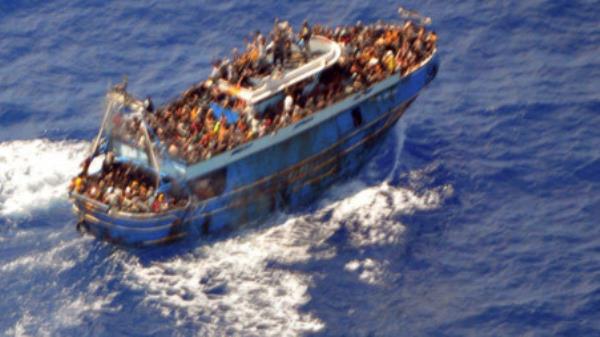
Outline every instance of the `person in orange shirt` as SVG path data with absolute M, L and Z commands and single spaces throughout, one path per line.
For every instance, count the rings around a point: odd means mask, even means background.
M 201 108 L 199 107 L 201 106 L 197 105 L 192 109 L 191 108 L 190 115 L 190 121 L 192 122 L 196 121 L 200 113 Z

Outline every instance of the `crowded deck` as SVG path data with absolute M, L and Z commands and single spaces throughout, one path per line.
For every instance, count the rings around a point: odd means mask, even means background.
M 164 146 L 170 156 L 183 160 L 189 164 L 208 159 L 217 154 L 280 129 L 377 82 L 395 73 L 406 73 L 434 51 L 436 39 L 435 33 L 426 31 L 424 27 L 408 22 L 402 26 L 383 24 L 345 26 L 332 29 L 318 24 L 311 28 L 306 23 L 298 36 L 298 41 L 305 41 L 307 35 L 319 35 L 336 42 L 342 47 L 342 54 L 337 63 L 323 74 L 313 89 L 307 92 L 305 88 L 309 81 L 303 81 L 286 88 L 284 99 L 274 102 L 260 114 L 255 111 L 253 106 L 233 94 L 234 88 L 249 88 L 260 75 L 277 77 L 287 68 L 293 68 L 315 56 L 304 48 L 293 49 L 290 45 L 293 34 L 289 24 L 283 32 L 280 24 L 276 24 L 273 39 L 268 50 L 264 37 L 258 32 L 243 54 L 234 51 L 231 60 L 220 60 L 215 62 L 211 76 L 188 90 L 177 100 L 155 111 L 149 109 L 144 116 L 151 132 Z M 119 135 L 131 142 L 141 138 L 141 119 L 137 117 L 125 122 Z M 285 42 L 281 42 L 281 35 L 287 35 Z M 311 33 L 302 33 L 306 28 Z M 226 87 L 218 83 L 227 83 Z
M 296 34 L 287 22 L 276 22 L 268 40 L 260 32 L 256 32 L 242 53 L 234 50 L 229 58 L 215 61 L 209 78 L 193 86 L 174 101 L 156 110 L 150 98 L 143 103 L 142 112 L 126 118 L 115 116 L 110 136 L 140 148 L 147 146 L 148 140 L 160 151 L 171 158 L 189 165 L 197 163 L 288 126 L 353 94 L 362 91 L 394 74 L 403 75 L 409 73 L 435 51 L 437 34 L 408 20 L 403 25 L 379 23 L 364 25 L 359 22 L 354 25 L 331 28 L 320 25 L 311 26 L 305 21 Z M 185 199 L 177 193 L 165 191 L 159 193 L 151 175 L 132 166 L 112 163 L 112 158 L 99 172 L 88 176 L 86 163 L 81 174 L 73 180 L 70 190 L 108 205 L 113 209 L 131 213 L 163 212 L 183 205 Z M 321 59 L 326 60 L 319 71 L 289 82 L 279 81 L 295 70 Z M 329 50 L 340 51 L 337 55 L 326 58 L 328 50 L 314 47 L 316 38 L 335 47 Z M 267 91 L 264 87 L 274 87 L 273 83 L 278 83 L 280 90 Z

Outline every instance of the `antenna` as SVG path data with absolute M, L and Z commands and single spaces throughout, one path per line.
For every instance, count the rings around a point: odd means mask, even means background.
M 122 82 L 117 84 L 112 89 L 118 92 L 126 92 L 128 83 L 128 76 L 124 74 Z
M 122 82 L 124 90 L 126 91 L 128 83 L 128 75 L 126 74 L 124 75 L 123 76 L 123 80 Z

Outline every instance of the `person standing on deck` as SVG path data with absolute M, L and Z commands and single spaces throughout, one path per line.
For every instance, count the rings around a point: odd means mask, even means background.
M 272 37 L 273 55 L 273 65 L 277 66 L 278 65 L 284 66 L 283 65 L 285 61 L 285 53 L 284 46 L 285 42 L 283 38 L 280 33 L 276 32 L 278 33 L 273 33 Z
M 281 31 L 280 26 L 279 18 L 275 18 L 274 25 L 273 29 L 271 33 L 272 46 L 273 60 L 273 65 L 277 65 L 280 63 L 282 66 L 284 62 L 283 47 L 283 35 Z
M 308 20 L 304 20 L 300 33 L 300 39 L 302 43 L 302 47 L 305 60 L 308 60 L 310 53 L 310 43 L 309 43 L 312 36 L 312 29 L 309 25 L 307 21 Z
M 264 62 L 266 55 L 266 42 L 263 36 L 258 29 L 255 33 L 255 35 L 253 43 L 257 54 L 255 62 L 254 66 L 253 64 L 255 70 L 260 73 L 264 64 Z

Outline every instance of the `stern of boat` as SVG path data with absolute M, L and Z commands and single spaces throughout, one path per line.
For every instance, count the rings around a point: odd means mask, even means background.
M 73 204 L 73 210 L 78 217 L 78 229 L 89 233 L 103 240 L 127 246 L 148 246 L 172 242 L 181 239 L 187 235 L 189 228 L 184 223 L 186 212 L 185 208 L 177 209 L 161 213 L 128 213 L 112 210 L 106 205 L 80 194 L 72 192 L 69 196 Z

